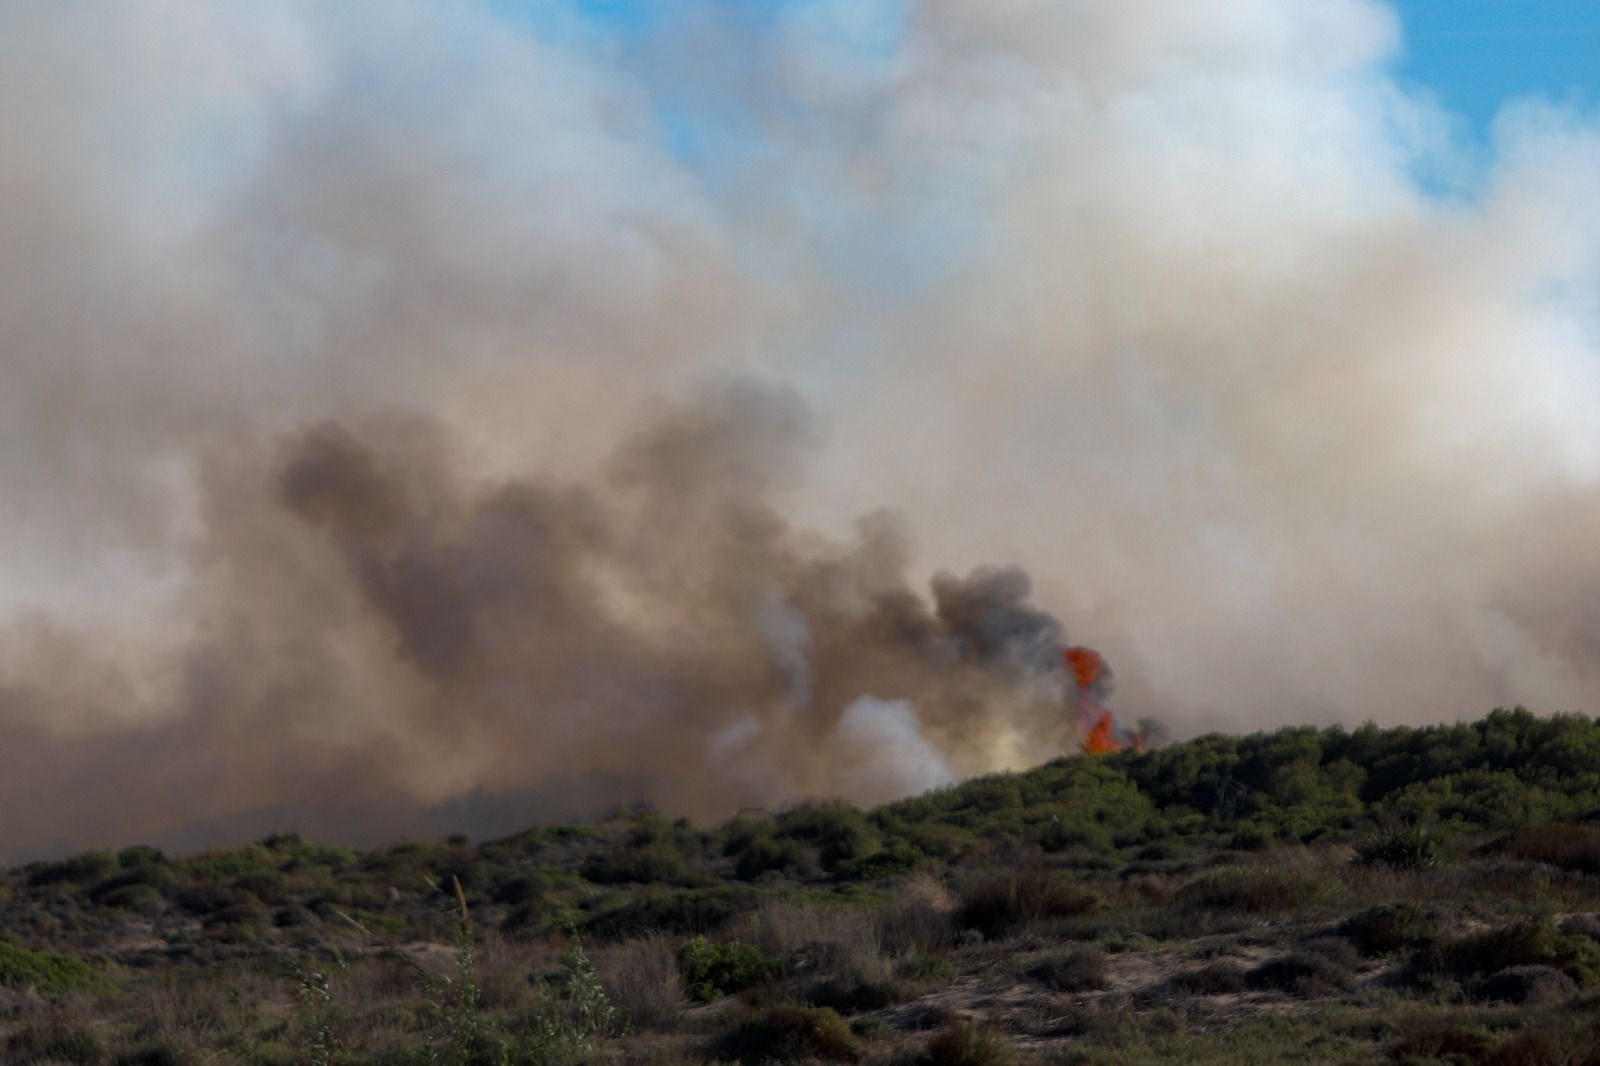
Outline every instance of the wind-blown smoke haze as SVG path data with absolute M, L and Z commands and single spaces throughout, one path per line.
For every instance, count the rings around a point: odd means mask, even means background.
M 1083 640 L 1116 664 L 1119 714 L 1160 717 L 1178 734 L 1315 721 L 1433 722 L 1518 702 L 1540 711 L 1596 710 L 1600 697 L 1600 115 L 1535 99 L 1506 107 L 1486 148 L 1390 71 L 1403 39 L 1388 6 L 1355 0 L 1086 1 L 817 0 L 734 6 L 703 0 L 612 20 L 555 5 L 406 4 L 6 5 L 0 15 L 0 716 L 0 856 L 144 839 L 186 846 L 284 828 L 352 839 L 460 827 L 484 832 L 642 797 L 702 817 L 809 793 L 871 801 L 1072 748 L 1071 725 L 1039 664 Z

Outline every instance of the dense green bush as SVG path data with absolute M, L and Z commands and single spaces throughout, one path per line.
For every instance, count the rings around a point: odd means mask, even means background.
M 642 846 L 629 846 L 613 849 L 590 856 L 582 865 L 582 876 L 591 882 L 608 885 L 631 883 L 644 884 L 680 880 L 687 872 L 683 856 L 670 844 L 650 843 Z
M 1460 979 L 1481 978 L 1512 967 L 1531 966 L 1549 966 L 1561 971 L 1580 986 L 1588 986 L 1600 981 L 1600 945 L 1586 937 L 1563 934 L 1549 918 L 1524 917 L 1476 935 L 1444 940 L 1419 950 L 1413 961 L 1414 969 L 1422 973 L 1445 973 Z
M 927 857 L 918 849 L 909 845 L 899 844 L 873 853 L 842 865 L 837 872 L 839 880 L 854 881 L 863 881 L 896 876 L 914 871 L 927 863 Z
M 119 868 L 118 858 L 111 851 L 88 851 L 57 862 L 36 864 L 27 868 L 27 884 L 31 887 L 42 887 L 66 883 L 82 883 L 104 879 Z
M 124 848 L 117 853 L 118 864 L 124 869 L 130 869 L 141 866 L 165 864 L 167 860 L 163 852 L 158 848 L 146 845 L 135 845 Z
M 599 940 L 619 941 L 655 932 L 673 935 L 709 935 L 721 929 L 737 915 L 754 910 L 758 898 L 748 890 L 716 888 L 666 893 L 652 893 L 633 899 L 622 905 L 596 914 L 585 922 L 585 931 Z
M 44 996 L 58 996 L 78 992 L 103 991 L 109 987 L 109 982 L 92 966 L 79 960 L 53 953 L 21 949 L 0 940 L 0 986 L 18 990 L 32 990 Z
M 1384 830 L 1360 842 L 1356 849 L 1357 859 L 1366 865 L 1379 865 L 1400 870 L 1429 870 L 1438 864 L 1440 856 L 1438 843 L 1426 827 L 1410 826 Z
M 778 872 L 803 876 L 814 867 L 814 849 L 797 839 L 777 840 L 768 835 L 754 837 L 742 850 L 736 852 L 735 875 L 742 880 L 753 880 L 766 873 Z
M 706 1002 L 756 986 L 776 975 L 780 969 L 779 961 L 767 955 L 754 945 L 735 940 L 723 943 L 710 942 L 704 936 L 694 938 L 682 947 L 678 954 L 679 968 L 685 990 L 694 999 Z
M 832 802 L 799 805 L 780 814 L 772 829 L 774 838 L 779 841 L 800 841 L 816 849 L 818 860 L 823 870 L 833 872 L 843 865 L 863 858 L 878 848 L 877 837 L 864 814 L 849 804 Z

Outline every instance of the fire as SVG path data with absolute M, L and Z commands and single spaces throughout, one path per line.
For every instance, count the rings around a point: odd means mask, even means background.
M 1086 754 L 1095 755 L 1114 753 L 1123 750 L 1123 745 L 1115 736 L 1115 719 L 1110 712 L 1102 708 L 1092 708 L 1098 712 L 1098 716 L 1082 741 L 1082 749 Z
M 1068 647 L 1063 652 L 1063 658 L 1070 670 L 1080 692 L 1094 688 L 1102 678 L 1105 668 L 1103 657 L 1095 650 L 1085 647 Z
M 1084 753 L 1092 755 L 1110 754 L 1127 749 L 1143 750 L 1142 738 L 1136 733 L 1122 728 L 1111 711 L 1101 703 L 1111 688 L 1111 673 L 1100 653 L 1091 648 L 1075 646 L 1063 649 L 1062 657 L 1071 678 L 1069 698 L 1079 709 L 1083 733 L 1080 743 Z

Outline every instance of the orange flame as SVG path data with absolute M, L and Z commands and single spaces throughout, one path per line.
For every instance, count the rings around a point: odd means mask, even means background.
M 1081 712 L 1084 731 L 1080 745 L 1085 754 L 1098 755 L 1119 752 L 1130 746 L 1137 751 L 1143 751 L 1143 739 L 1135 733 L 1129 742 L 1122 739 L 1114 715 L 1095 700 L 1105 696 L 1104 689 L 1109 681 L 1109 671 L 1102 656 L 1092 648 L 1076 646 L 1063 649 L 1062 658 L 1070 673 L 1075 687 L 1070 696 Z
M 1111 712 L 1101 708 L 1095 708 L 1100 713 L 1082 742 L 1082 749 L 1086 754 L 1097 755 L 1114 753 L 1122 750 L 1123 746 L 1115 737 L 1115 722 Z
M 1063 658 L 1080 690 L 1092 689 L 1100 680 L 1104 671 L 1104 661 L 1101 655 L 1092 649 L 1084 647 L 1068 647 L 1063 652 Z

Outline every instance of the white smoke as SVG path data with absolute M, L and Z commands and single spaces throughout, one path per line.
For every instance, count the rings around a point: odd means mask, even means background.
M 943 754 L 923 736 L 917 712 L 907 701 L 863 696 L 849 704 L 839 722 L 835 735 L 839 765 L 835 777 L 846 794 L 875 802 L 928 791 L 951 783 L 955 778 Z

